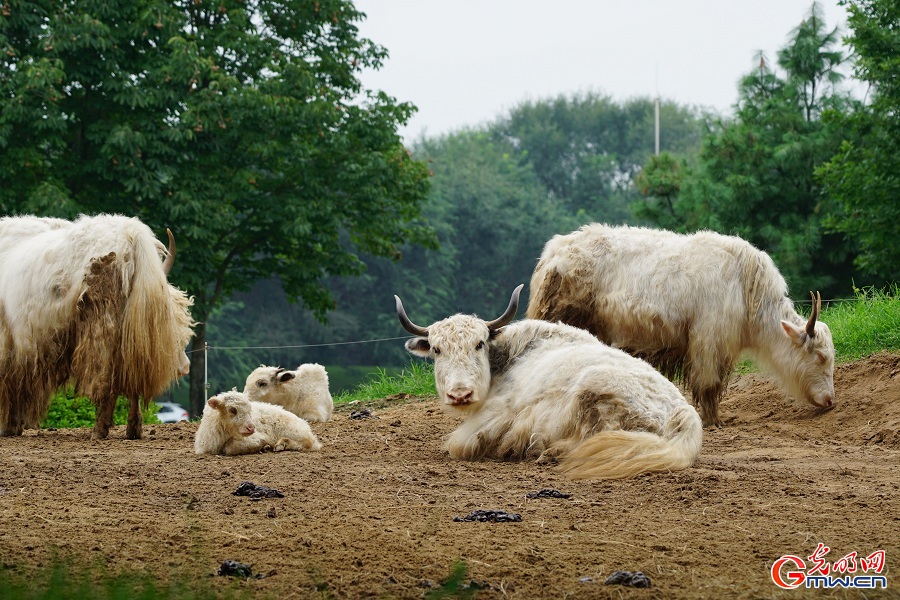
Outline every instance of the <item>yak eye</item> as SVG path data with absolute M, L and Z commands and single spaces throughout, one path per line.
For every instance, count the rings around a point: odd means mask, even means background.
M 434 353 L 434 354 L 438 355 L 442 353 L 441 352 L 439 348 L 433 347 L 432 349 Z
M 263 380 L 261 380 L 257 382 L 258 387 L 265 387 L 267 386 L 267 382 Z
M 480 340 L 475 349 L 476 350 L 481 350 L 484 346 L 484 342 Z
M 233 416 L 237 414 L 237 409 L 234 407 L 229 407 L 228 412 Z

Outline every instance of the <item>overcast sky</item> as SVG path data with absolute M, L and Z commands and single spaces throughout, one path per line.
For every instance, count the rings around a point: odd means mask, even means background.
M 791 31 L 808 15 L 813 2 L 803 0 L 356 0 L 355 5 L 368 16 L 360 25 L 361 35 L 388 49 L 390 56 L 381 70 L 363 73 L 364 87 L 382 90 L 401 101 L 410 101 L 420 110 L 400 132 L 409 143 L 423 133 L 429 137 L 492 121 L 523 101 L 587 92 L 607 94 L 618 100 L 639 96 L 656 96 L 685 104 L 700 105 L 728 113 L 737 98 L 737 80 L 758 64 L 757 55 L 761 49 L 774 63 L 777 50 L 784 46 Z M 846 11 L 834 0 L 820 1 L 828 28 L 838 26 L 846 34 Z

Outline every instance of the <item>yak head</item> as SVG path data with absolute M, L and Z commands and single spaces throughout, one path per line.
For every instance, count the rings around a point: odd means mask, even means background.
M 246 378 L 244 392 L 250 400 L 274 403 L 279 404 L 275 400 L 279 398 L 284 384 L 296 378 L 298 372 L 288 370 L 278 367 L 261 365 Z
M 781 321 L 782 327 L 791 344 L 791 356 L 785 358 L 782 364 L 775 368 L 793 371 L 783 378 L 792 395 L 806 400 L 813 405 L 824 408 L 832 407 L 834 400 L 834 385 L 833 378 L 835 351 L 832 336 L 828 325 L 817 320 L 821 307 L 821 295 L 810 292 L 812 299 L 812 313 L 804 327 L 785 320 Z
M 207 399 L 208 410 L 216 411 L 220 422 L 224 430 L 233 435 L 249 436 L 257 431 L 251 415 L 251 405 L 246 395 L 233 389 L 229 392 L 224 392 Z
M 488 322 L 473 315 L 458 314 L 436 322 L 426 328 L 414 324 L 407 316 L 400 298 L 395 296 L 397 316 L 405 329 L 416 336 L 405 343 L 406 351 L 418 356 L 433 359 L 436 387 L 440 400 L 447 406 L 466 412 L 478 410 L 487 397 L 491 382 L 489 355 L 489 344 L 494 336 L 515 317 L 523 284 L 513 291 L 507 310 L 499 317 Z

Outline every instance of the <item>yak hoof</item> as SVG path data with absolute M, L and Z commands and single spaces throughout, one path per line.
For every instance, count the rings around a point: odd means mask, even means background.
M 92 433 L 91 440 L 105 440 L 108 436 L 108 430 L 102 430 L 94 429 Z

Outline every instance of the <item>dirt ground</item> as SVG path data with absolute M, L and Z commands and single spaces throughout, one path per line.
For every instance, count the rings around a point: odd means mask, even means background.
M 123 427 L 116 427 L 105 442 L 91 442 L 89 429 L 28 432 L 21 438 L 0 438 L 0 563 L 7 572 L 23 577 L 62 555 L 87 564 L 105 564 L 110 572 L 147 572 L 163 581 L 192 581 L 212 590 L 245 589 L 258 598 L 420 598 L 437 590 L 460 561 L 469 568 L 464 583 L 481 598 L 692 598 L 861 597 L 857 590 L 778 590 L 769 576 L 774 561 L 783 555 L 809 556 L 820 542 L 832 549 L 826 558 L 833 562 L 854 551 L 862 558 L 877 550 L 885 551 L 888 589 L 865 592 L 865 597 L 900 597 L 900 355 L 885 353 L 836 368 L 836 409 L 826 412 L 792 403 L 760 374 L 735 379 L 722 406 L 727 426 L 706 432 L 702 454 L 695 467 L 676 473 L 651 474 L 624 481 L 571 481 L 549 466 L 530 463 L 455 462 L 442 449 L 443 438 L 455 427 L 455 419 L 440 411 L 434 398 L 382 400 L 369 404 L 376 419 L 351 420 L 348 415 L 360 405 L 340 409 L 331 423 L 313 425 L 325 447 L 318 453 L 289 452 L 238 457 L 196 456 L 191 449 L 196 424 L 149 426 L 142 441 L 125 441 Z M 269 577 L 244 581 L 214 575 L 225 559 L 243 562 Z M 643 571 L 652 581 L 648 590 L 603 583 L 613 570 Z M 478 508 L 520 513 L 522 522 L 454 522 Z M 245 480 L 281 490 L 285 497 L 256 501 L 231 494 Z M 527 499 L 526 494 L 549 487 L 572 495 L 568 498 Z

